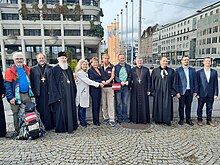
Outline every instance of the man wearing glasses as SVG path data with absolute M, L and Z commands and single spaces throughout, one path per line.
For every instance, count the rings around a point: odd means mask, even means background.
M 29 77 L 30 75 L 30 70 L 28 66 L 24 64 L 24 57 L 22 53 L 23 52 L 14 52 L 13 57 L 14 63 L 11 67 L 6 70 L 5 75 L 5 82 L 4 80 L 6 98 L 10 104 L 12 112 L 13 112 L 13 117 L 15 130 L 18 134 L 19 132 L 19 125 L 18 114 L 20 109 L 24 107 L 23 102 L 26 101 L 31 101 L 30 96 L 34 96 L 31 89 Z

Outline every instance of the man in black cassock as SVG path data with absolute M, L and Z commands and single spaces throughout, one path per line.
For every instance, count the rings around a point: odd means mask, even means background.
M 48 76 L 49 71 L 52 67 L 50 65 L 46 64 L 46 57 L 44 54 L 40 53 L 36 56 L 38 64 L 31 68 L 30 73 L 30 77 L 32 90 L 34 94 L 36 102 L 36 108 L 40 115 L 41 120 L 46 130 L 54 129 L 53 128 L 54 126 L 53 115 L 52 111 L 49 108 L 48 100 L 49 98 L 48 89 L 49 85 Z
M 174 86 L 175 72 L 172 68 L 167 67 L 168 63 L 168 61 L 166 57 L 162 57 L 160 61 L 160 65 L 159 67 L 154 69 L 151 76 L 152 80 L 152 87 L 151 91 L 154 98 L 153 105 L 153 118 L 156 124 L 167 124 L 169 127 L 171 124 L 171 122 L 173 118 L 173 96 L 175 96 L 175 90 Z
M 0 77 L 0 97 L 2 97 L 0 100 L 0 137 L 5 137 L 6 133 L 6 125 L 5 116 L 3 103 L 2 98 L 5 97 L 5 89 L 3 77 L 1 72 Z
M 130 79 L 129 80 L 131 88 L 130 110 L 130 121 L 136 123 L 143 123 L 145 124 L 150 122 L 149 105 L 150 85 L 150 73 L 148 68 L 143 66 L 143 59 L 140 57 L 138 57 L 137 56 L 136 61 L 137 66 L 131 69 Z
M 76 85 L 74 79 L 72 70 L 68 66 L 67 61 L 67 57 L 65 52 L 59 52 L 58 55 L 58 65 L 52 68 L 49 75 L 50 77 L 49 82 L 50 80 L 49 93 L 49 104 L 54 112 L 55 112 L 56 124 L 55 128 L 55 132 L 59 133 L 60 132 L 66 132 L 70 133 L 77 129 L 78 125 L 77 121 L 76 106 L 75 100 L 76 94 Z

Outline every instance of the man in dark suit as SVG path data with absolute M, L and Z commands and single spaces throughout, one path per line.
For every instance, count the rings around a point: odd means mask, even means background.
M 202 120 L 202 110 L 205 103 L 206 103 L 206 108 L 207 124 L 211 126 L 216 126 L 216 124 L 211 120 L 212 112 L 213 107 L 214 99 L 217 99 L 218 95 L 218 74 L 216 70 L 210 68 L 211 66 L 211 58 L 209 57 L 205 57 L 203 61 L 204 67 L 204 68 L 198 71 L 197 72 L 197 84 L 196 88 L 198 101 L 198 106 L 197 113 L 198 125 L 201 126 L 203 125 Z
M 194 125 L 191 119 L 191 106 L 193 99 L 193 94 L 196 95 L 195 93 L 196 77 L 196 71 L 194 68 L 190 67 L 189 66 L 189 57 L 187 56 L 183 56 L 181 60 L 182 66 L 176 69 L 176 82 L 175 80 L 176 92 L 177 92 L 176 96 L 179 100 L 179 117 L 180 119 L 179 124 L 182 125 L 184 124 L 184 108 L 185 106 L 186 122 L 186 123 L 192 126 Z

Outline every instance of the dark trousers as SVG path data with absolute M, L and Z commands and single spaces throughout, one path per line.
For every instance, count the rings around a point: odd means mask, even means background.
M 212 111 L 213 107 L 214 100 L 213 96 L 212 98 L 207 96 L 205 97 L 200 97 L 198 100 L 197 116 L 198 121 L 202 121 L 202 116 L 203 110 L 202 112 L 205 102 L 206 104 L 206 110 L 207 122 L 211 122 Z
M 191 106 L 193 99 L 193 95 L 190 90 L 186 90 L 185 94 L 183 96 L 182 94 L 180 98 L 179 99 L 179 117 L 182 122 L 184 119 L 184 110 L 185 108 L 186 120 L 187 121 L 191 120 Z
M 95 88 L 97 89 L 92 88 L 90 91 L 90 95 L 92 100 L 92 109 L 93 123 L 96 124 L 100 124 L 99 117 L 100 113 L 100 109 L 101 95 L 101 89 L 99 88 Z
M 80 104 L 78 107 L 78 115 L 80 123 L 80 125 L 85 126 L 86 124 L 86 108 L 80 107 Z

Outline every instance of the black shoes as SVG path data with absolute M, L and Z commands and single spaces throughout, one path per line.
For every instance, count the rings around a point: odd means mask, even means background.
M 190 120 L 189 120 L 185 122 L 187 123 L 187 124 L 191 126 L 194 126 L 194 123 Z
M 183 119 L 182 121 L 181 119 L 178 123 L 179 125 L 183 125 L 184 123 Z

